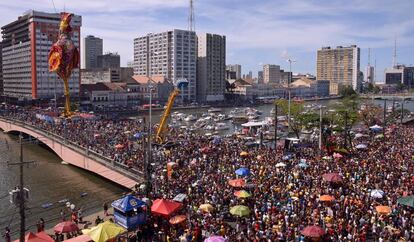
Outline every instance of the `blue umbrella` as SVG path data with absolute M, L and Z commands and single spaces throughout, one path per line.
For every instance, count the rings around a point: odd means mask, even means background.
M 240 176 L 248 176 L 250 174 L 250 170 L 246 168 L 240 168 L 236 170 L 235 173 Z
M 132 136 L 135 138 L 140 139 L 142 137 L 142 133 L 138 132 L 139 133 L 136 133 Z
M 300 163 L 299 162 L 298 167 L 303 168 L 305 169 L 309 167 L 310 166 L 306 163 Z

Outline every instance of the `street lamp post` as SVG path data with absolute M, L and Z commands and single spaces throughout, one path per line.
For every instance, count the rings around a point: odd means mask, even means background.
M 322 105 L 318 106 L 320 107 L 319 114 L 320 117 L 319 122 L 319 150 L 321 154 L 322 152 L 322 110 L 323 106 Z

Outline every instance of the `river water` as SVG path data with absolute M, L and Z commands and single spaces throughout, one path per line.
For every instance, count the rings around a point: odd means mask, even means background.
M 77 207 L 82 207 L 86 214 L 90 214 L 100 210 L 104 201 L 111 201 L 121 196 L 125 190 L 114 184 L 102 178 L 96 176 L 81 169 L 68 165 L 61 164 L 61 159 L 50 150 L 42 146 L 35 144 L 29 144 L 24 146 L 23 152 L 25 161 L 37 161 L 34 165 L 24 166 L 24 173 L 25 187 L 29 188 L 31 197 L 27 205 L 27 228 L 34 232 L 36 221 L 40 218 L 45 218 L 48 227 L 52 226 L 58 222 L 60 217 L 60 209 L 64 208 L 64 204 L 58 202 L 66 198 Z M 17 141 L 17 135 L 0 133 L 0 235 L 5 227 L 9 225 L 12 230 L 13 238 L 16 238 L 18 232 L 19 220 L 18 209 L 9 203 L 8 191 L 17 185 L 19 181 L 19 168 L 15 166 L 8 166 L 6 161 L 17 162 L 19 159 L 19 145 Z M 263 112 L 262 118 L 269 116 L 273 105 L 262 105 L 255 108 Z M 195 110 L 186 110 L 181 112 L 188 114 L 194 114 L 198 116 L 207 111 L 206 109 L 199 109 Z M 157 123 L 162 112 L 158 111 L 153 113 L 153 124 Z M 338 100 L 330 100 L 328 101 L 319 101 L 319 105 L 330 106 Z M 409 102 L 404 107 L 411 111 L 414 112 L 414 102 Z M 47 203 L 53 203 L 52 207 L 45 209 L 40 206 Z M 223 108 L 223 113 L 228 113 L 235 108 Z M 374 100 L 374 102 L 381 105 L 384 101 Z M 87 193 L 85 197 L 81 197 L 82 193 Z

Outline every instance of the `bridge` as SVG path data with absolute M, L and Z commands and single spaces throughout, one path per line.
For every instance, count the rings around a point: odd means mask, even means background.
M 124 165 L 116 162 L 95 152 L 80 146 L 55 134 L 39 129 L 34 126 L 15 120 L 9 119 L 2 117 L 0 120 L 0 128 L 6 133 L 14 131 L 26 134 L 39 140 L 52 150 L 64 161 L 72 165 L 91 172 L 102 177 L 120 185 L 121 186 L 130 189 L 138 183 L 142 182 L 144 177 L 143 173 L 138 171 L 129 169 Z

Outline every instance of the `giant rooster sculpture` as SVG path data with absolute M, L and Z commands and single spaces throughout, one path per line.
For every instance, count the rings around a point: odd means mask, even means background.
M 72 30 L 70 24 L 73 14 L 69 13 L 61 13 L 61 20 L 59 30 L 59 36 L 57 41 L 53 44 L 49 54 L 49 72 L 56 72 L 59 77 L 63 80 L 64 84 L 65 107 L 64 114 L 65 117 L 71 117 L 70 103 L 69 80 L 73 69 L 79 67 L 79 52 L 71 39 L 70 34 Z

